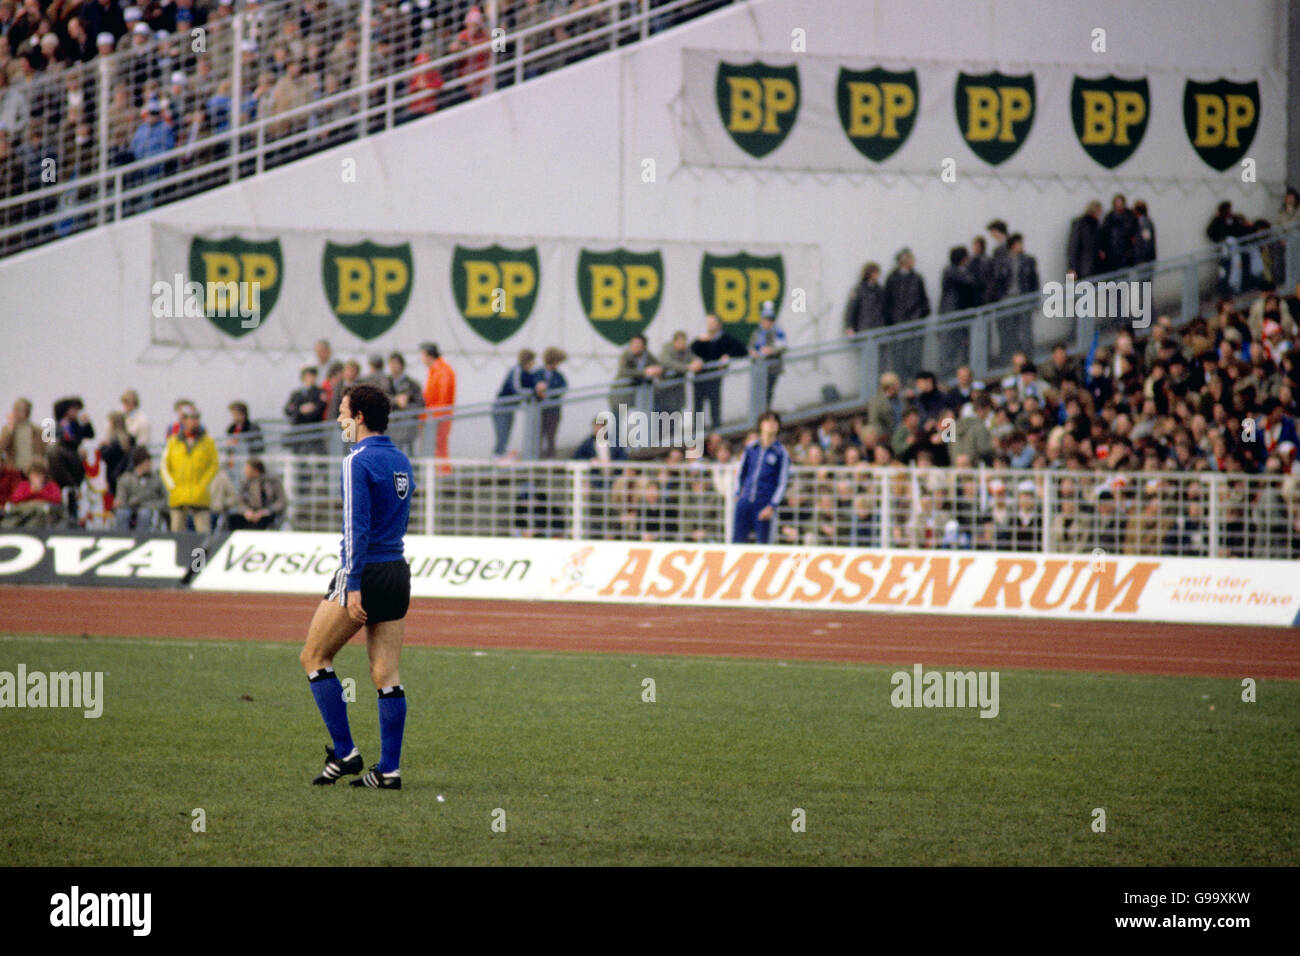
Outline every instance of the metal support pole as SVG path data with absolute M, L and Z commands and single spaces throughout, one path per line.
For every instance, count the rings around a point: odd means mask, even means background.
M 240 163 L 241 143 L 238 133 L 242 116 L 242 47 L 244 27 L 244 12 L 237 12 L 232 19 L 231 103 L 229 125 L 230 142 L 229 151 L 231 162 L 231 182 L 238 181 L 240 174 Z
M 970 367 L 975 378 L 982 380 L 988 376 L 989 368 L 988 346 L 989 332 L 989 311 L 982 309 L 973 316 L 970 334 Z
M 424 519 L 424 534 L 431 536 L 435 534 L 436 480 L 436 469 L 432 460 L 426 458 L 421 463 L 424 478 L 425 496 Z
M 1184 267 L 1181 309 L 1180 319 L 1185 323 L 1198 316 L 1200 309 L 1199 268 L 1194 260 Z
M 577 463 L 567 463 L 566 467 L 570 476 L 571 498 L 571 521 L 570 532 L 573 539 L 582 539 L 582 534 L 585 506 L 583 491 L 584 485 L 584 478 L 588 472 L 587 466 Z

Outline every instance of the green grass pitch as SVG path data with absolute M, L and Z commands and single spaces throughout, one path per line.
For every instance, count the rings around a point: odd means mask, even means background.
M 72 710 L 0 709 L 0 843 L 8 865 L 389 865 L 530 864 L 1272 865 L 1300 863 L 1300 682 L 1261 681 L 1256 703 L 1242 703 L 1240 680 L 1001 671 L 999 716 L 981 720 L 976 710 L 894 709 L 889 702 L 892 667 L 692 658 L 407 648 L 401 663 L 409 704 L 401 793 L 307 785 L 320 768 L 326 736 L 291 644 L 0 637 L 0 671 L 104 671 L 105 706 L 98 720 Z M 354 735 L 368 763 L 378 760 L 377 712 L 361 646 L 354 641 L 335 662 L 339 675 L 357 680 L 357 703 L 349 707 Z M 1092 832 L 1094 807 L 1106 812 L 1106 833 Z M 655 702 L 643 702 L 643 679 L 655 680 Z M 806 831 L 792 829 L 796 807 L 805 811 Z M 194 810 L 202 808 L 207 829 L 193 832 Z

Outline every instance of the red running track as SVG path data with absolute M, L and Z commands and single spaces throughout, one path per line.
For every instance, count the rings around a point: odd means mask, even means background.
M 1094 622 L 1023 618 L 667 607 L 630 605 L 415 599 L 407 619 L 406 642 L 415 645 L 858 662 L 879 664 L 1034 669 L 1227 677 L 1300 679 L 1300 633 L 1297 629 L 1126 622 Z M 299 596 L 0 586 L 0 632 L 12 634 L 67 634 L 188 639 L 302 641 L 318 598 Z

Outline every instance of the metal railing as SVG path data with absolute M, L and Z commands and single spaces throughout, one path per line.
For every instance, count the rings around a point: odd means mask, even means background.
M 46 131 L 45 143 L 55 159 L 53 182 L 7 197 L 0 193 L 0 256 L 122 219 L 414 119 L 604 51 L 637 42 L 681 22 L 739 0 L 594 0 L 553 16 L 548 7 L 519 4 L 499 13 L 495 0 L 476 4 L 484 13 L 482 30 L 467 37 L 458 28 L 472 0 L 439 0 L 401 9 L 364 0 L 309 4 L 288 0 L 206 23 L 202 51 L 181 35 L 146 41 L 53 77 L 44 77 L 22 92 L 30 105 L 53 110 L 79 85 L 80 102 L 62 131 Z M 149 155 L 135 156 L 131 144 L 150 99 L 158 99 L 162 123 L 140 140 Z M 301 18 L 321 23 L 320 33 L 301 33 Z M 90 141 L 78 145 L 75 131 L 85 125 Z M 180 72 L 186 82 L 172 87 L 171 72 Z M 308 64 L 296 77 L 289 63 Z
M 1300 477 L 1216 472 L 1021 470 L 859 466 L 792 467 L 785 499 L 776 511 L 771 543 L 801 547 L 819 546 L 1048 552 L 1100 556 L 1130 555 L 1300 559 Z M 571 461 L 510 464 L 425 458 L 413 460 L 415 485 L 409 533 L 476 536 L 723 543 L 732 541 L 737 464 L 700 461 L 686 462 Z M 282 478 L 290 502 L 281 529 L 336 532 L 340 529 L 339 459 L 331 456 L 266 456 L 267 471 Z

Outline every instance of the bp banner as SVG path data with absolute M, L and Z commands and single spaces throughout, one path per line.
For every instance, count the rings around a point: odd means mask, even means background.
M 939 176 L 948 165 L 958 177 L 963 171 L 1025 176 L 1129 176 L 1192 181 L 1242 173 L 1242 161 L 1254 160 L 1259 180 L 1276 181 L 1285 165 L 1284 75 L 1265 70 L 1231 78 L 1103 64 L 1086 69 L 1066 66 L 969 64 L 694 50 L 685 50 L 679 135 L 683 161 L 693 165 L 785 169 L 901 172 Z
M 445 353 L 512 355 L 519 349 L 561 344 L 573 355 L 620 351 L 635 334 L 645 334 L 656 350 L 680 328 L 693 337 L 702 331 L 706 314 L 716 314 L 731 333 L 747 342 L 766 300 L 776 303 L 779 319 L 793 343 L 815 340 L 812 319 L 822 311 L 820 250 L 814 245 L 788 245 L 586 240 L 526 237 L 504 239 L 416 234 L 344 235 L 315 230 L 219 231 L 154 224 L 150 304 L 152 343 L 181 347 L 306 352 L 318 338 L 345 341 L 352 336 L 354 349 L 376 352 L 407 347 L 436 336 Z

